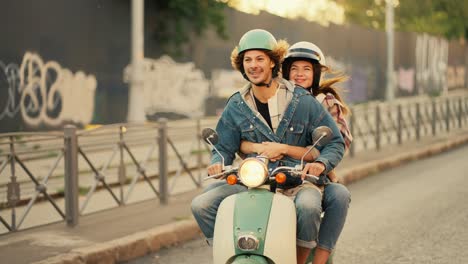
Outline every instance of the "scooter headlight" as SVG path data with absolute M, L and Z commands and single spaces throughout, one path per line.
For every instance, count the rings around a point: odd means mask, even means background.
M 255 236 L 251 235 L 243 235 L 238 238 L 237 245 L 239 249 L 246 251 L 253 251 L 258 249 L 259 245 L 259 241 Z
M 265 181 L 268 175 L 267 167 L 264 163 L 259 160 L 255 158 L 248 158 L 240 166 L 238 174 L 240 179 L 242 183 L 248 187 L 254 188 L 262 185 Z

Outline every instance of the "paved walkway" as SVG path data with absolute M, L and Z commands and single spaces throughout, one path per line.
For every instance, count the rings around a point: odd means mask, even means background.
M 190 201 L 201 190 L 195 190 L 172 196 L 166 206 L 160 205 L 158 200 L 145 201 L 80 217 L 80 224 L 74 228 L 69 228 L 62 222 L 16 232 L 0 236 L 0 257 L 2 263 L 116 263 L 139 257 L 151 252 L 200 236 L 200 231 L 191 216 L 190 209 Z M 448 134 L 424 138 L 418 142 L 409 142 L 399 146 L 389 146 L 379 151 L 367 151 L 358 153 L 355 157 L 345 157 L 336 172 L 342 177 L 342 181 L 347 184 L 382 170 L 398 166 L 411 161 L 437 154 L 468 143 L 468 129 L 453 131 Z

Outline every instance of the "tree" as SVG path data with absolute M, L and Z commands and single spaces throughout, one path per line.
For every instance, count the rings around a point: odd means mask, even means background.
M 176 56 L 180 56 L 182 51 L 181 45 L 187 42 L 193 35 L 198 36 L 203 35 L 201 34 L 212 25 L 220 38 L 227 39 L 225 24 L 224 10 L 227 6 L 226 1 L 208 0 L 147 0 L 147 7 L 149 15 L 149 29 L 151 37 L 155 38 L 163 53 L 167 53 Z
M 393 0 L 396 6 L 395 11 L 395 27 L 397 30 L 414 32 L 425 32 L 434 35 L 443 36 L 449 39 L 460 38 L 464 38 L 468 40 L 468 0 L 425 0 L 421 1 L 401 0 Z M 345 16 L 348 21 L 365 26 L 385 30 L 385 10 L 386 0 L 336 0 L 345 6 Z

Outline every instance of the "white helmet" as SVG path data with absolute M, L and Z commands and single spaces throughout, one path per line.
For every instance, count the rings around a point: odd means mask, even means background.
M 288 52 L 282 65 L 282 74 L 285 79 L 289 79 L 289 72 L 291 65 L 294 61 L 303 60 L 310 61 L 314 66 L 314 70 L 313 83 L 311 87 L 304 87 L 309 89 L 310 88 L 315 89 L 319 87 L 320 79 L 321 75 L 322 67 L 315 67 L 315 65 L 326 66 L 326 62 L 325 57 L 323 53 L 320 48 L 311 42 L 302 41 L 294 44 L 288 49 Z

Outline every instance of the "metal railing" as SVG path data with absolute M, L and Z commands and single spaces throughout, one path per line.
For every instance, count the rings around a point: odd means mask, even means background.
M 80 130 L 70 125 L 64 127 L 64 132 L 30 133 L 16 133 L 0 134 L 0 220 L 6 232 L 16 231 L 22 228 L 27 219 L 41 217 L 29 216 L 32 208 L 44 204 L 51 205 L 56 214 L 47 213 L 48 219 L 45 223 L 65 220 L 68 226 L 77 226 L 80 216 L 103 208 L 89 208 L 98 204 L 93 198 L 98 195 L 99 199 L 110 199 L 106 203 L 106 208 L 125 205 L 132 202 L 132 197 L 144 192 L 147 199 L 158 198 L 161 204 L 167 204 L 170 195 L 175 194 L 177 188 L 201 188 L 202 169 L 208 164 L 210 155 L 209 148 L 199 139 L 202 128 L 215 126 L 217 117 L 196 120 L 170 121 L 163 119 L 156 123 L 107 125 L 88 130 Z M 436 98 L 421 98 L 417 100 L 400 100 L 393 103 L 372 103 L 352 107 L 352 114 L 350 124 L 354 140 L 351 146 L 350 155 L 370 149 L 380 149 L 386 145 L 394 145 L 451 130 L 466 127 L 468 123 L 468 95 L 451 96 Z
M 77 225 L 79 216 L 90 212 L 89 207 L 98 190 L 108 194 L 115 206 L 121 206 L 128 203 L 138 184 L 146 184 L 157 199 L 163 204 L 167 204 L 168 198 L 175 188 L 178 180 L 184 172 L 191 180 L 193 188 L 199 188 L 201 184 L 201 174 L 195 175 L 194 170 L 204 168 L 208 162 L 209 152 L 200 139 L 201 127 L 214 127 L 216 118 L 207 118 L 202 120 L 180 121 L 169 122 L 163 119 L 156 123 L 138 124 L 119 124 L 103 126 L 94 129 L 78 131 L 75 126 L 66 125 L 63 132 L 33 133 L 16 133 L 0 134 L 0 196 L 0 221 L 7 231 L 18 231 L 35 203 L 44 200 L 50 201 L 62 220 L 66 221 L 69 226 Z M 52 164 L 48 172 L 44 171 L 48 164 Z M 6 175 L 6 167 L 10 167 L 10 174 Z M 19 207 L 22 212 L 17 222 Z M 56 201 L 63 199 L 63 205 Z
M 434 136 L 442 132 L 447 132 L 453 129 L 459 129 L 468 125 L 468 96 L 464 94 L 461 96 L 450 96 L 434 98 L 420 98 L 417 100 L 406 100 L 389 103 L 374 103 L 366 105 L 355 106 L 351 108 L 352 114 L 350 118 L 350 128 L 354 139 L 350 149 L 350 155 L 353 156 L 360 151 L 372 149 L 380 150 L 383 146 L 401 144 L 404 142 L 412 140 L 419 140 L 425 136 Z

